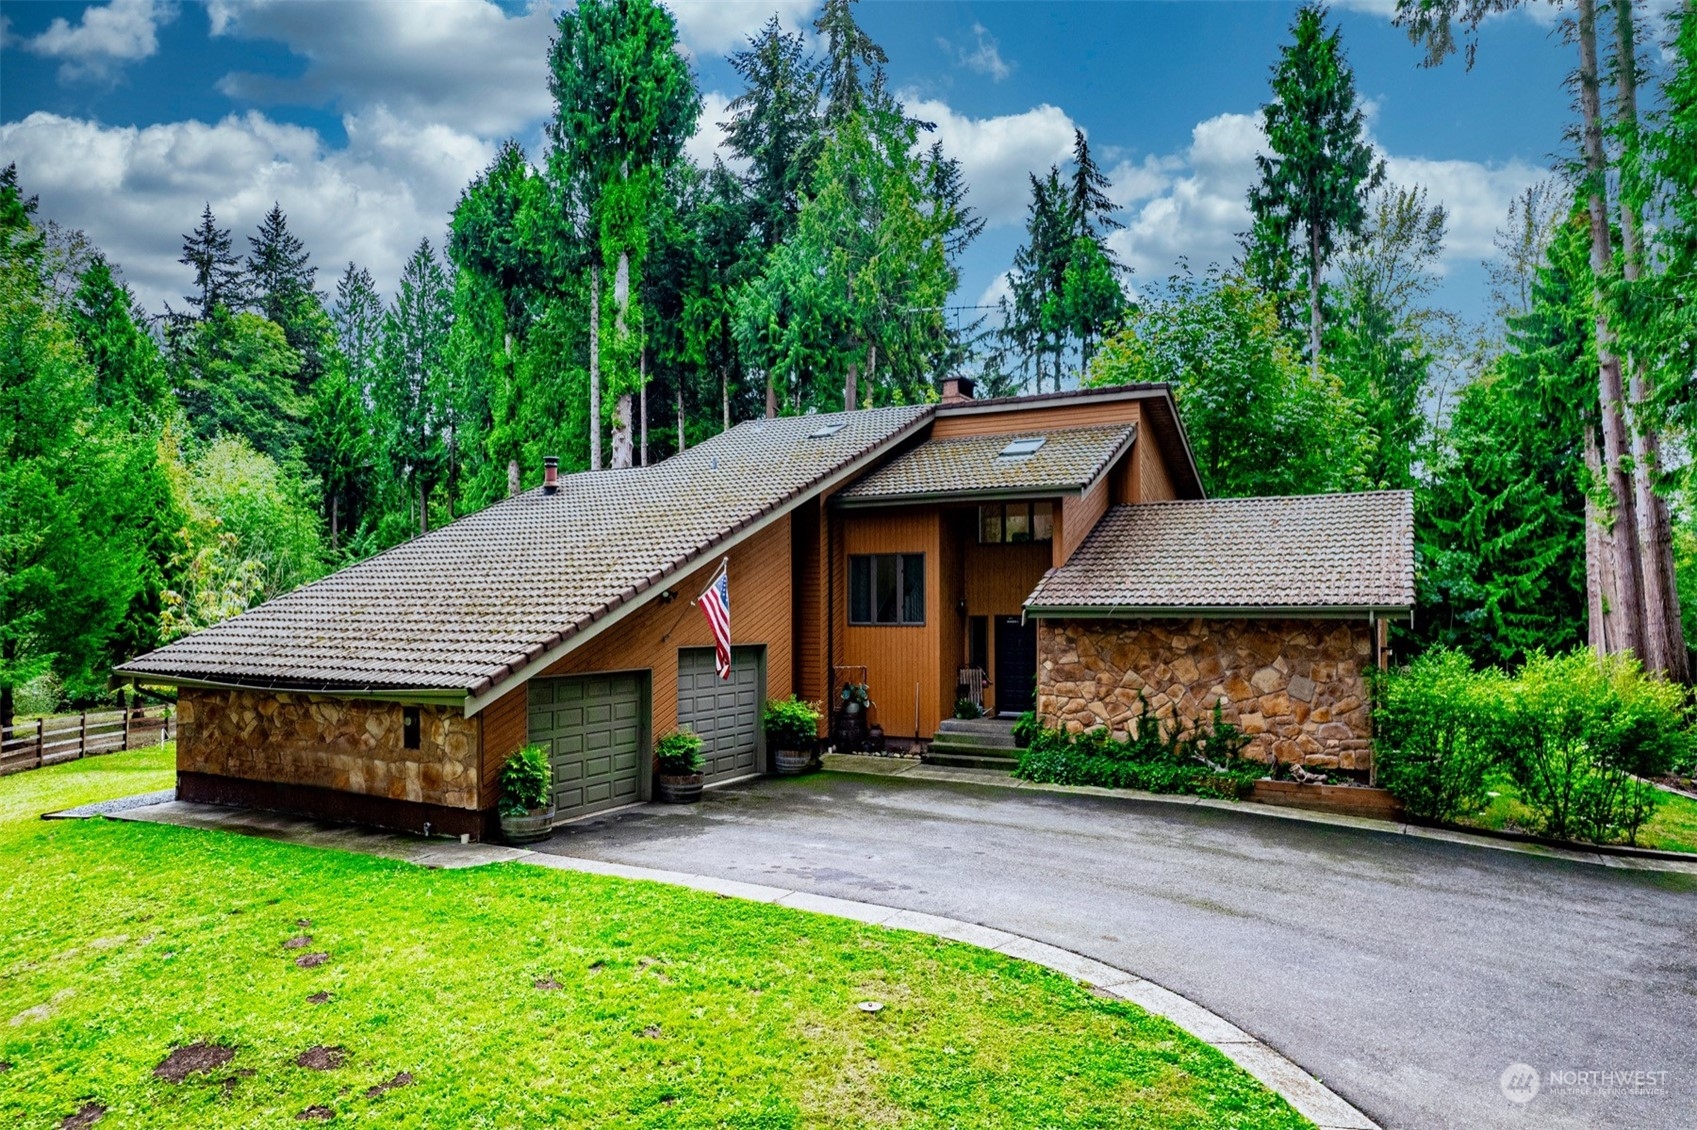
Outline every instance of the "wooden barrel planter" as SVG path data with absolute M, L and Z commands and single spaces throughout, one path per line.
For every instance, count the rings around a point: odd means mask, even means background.
M 1345 785 L 1303 784 L 1291 781 L 1257 780 L 1247 799 L 1253 802 L 1393 821 L 1404 820 L 1403 804 L 1386 790 L 1380 788 Z
M 694 803 L 700 800 L 703 791 L 704 777 L 700 773 L 686 776 L 671 776 L 661 775 L 657 778 L 658 784 L 659 800 L 664 803 L 675 804 L 683 804 Z

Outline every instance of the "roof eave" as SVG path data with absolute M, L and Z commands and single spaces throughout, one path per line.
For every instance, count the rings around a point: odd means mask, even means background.
M 906 494 L 845 496 L 838 494 L 831 499 L 831 507 L 845 509 L 857 509 L 930 503 L 959 502 L 963 503 L 997 501 L 1038 500 L 1058 497 L 1082 495 L 1088 484 L 1082 485 L 1073 484 L 986 490 L 939 491 Z
M 1407 615 L 1414 605 L 1399 603 L 1280 605 L 1150 605 L 1048 604 L 1029 602 L 1023 608 L 1024 616 L 1039 618 L 1096 619 L 1223 618 L 1267 618 L 1271 617 L 1337 619 L 1372 618 Z
M 369 699 L 408 703 L 458 705 L 466 699 L 466 691 L 458 688 L 394 686 L 370 683 L 363 684 L 330 680 L 303 680 L 272 677 L 209 679 L 131 670 L 115 667 L 107 685 L 111 689 L 124 685 L 143 685 L 192 689 L 248 691 L 267 691 L 279 693 L 313 694 L 344 698 Z

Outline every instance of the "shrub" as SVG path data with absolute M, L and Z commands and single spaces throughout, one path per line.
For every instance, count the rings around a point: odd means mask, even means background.
M 1487 776 L 1495 761 L 1495 749 L 1487 731 L 1503 708 L 1505 681 L 1499 671 L 1475 672 L 1465 654 L 1442 648 L 1427 652 L 1402 669 L 1373 677 L 1374 753 L 1378 783 L 1403 802 L 1411 816 L 1447 822 L 1478 812 L 1488 804 Z
M 655 745 L 655 758 L 659 774 L 666 776 L 690 776 L 701 773 L 706 762 L 702 752 L 703 742 L 699 736 L 687 730 L 676 730 L 662 737 Z
M 1635 659 L 1625 656 L 1598 658 L 1586 650 L 1553 657 L 1534 652 L 1514 681 L 1499 723 L 1491 728 L 1495 755 L 1511 772 L 1541 833 L 1558 838 L 1603 842 L 1624 837 L 1630 843 L 1654 811 L 1661 794 L 1641 777 L 1663 774 L 1689 749 L 1688 696 L 1682 689 L 1644 677 Z
M 964 720 L 977 719 L 984 716 L 984 709 L 967 697 L 957 698 L 954 708 L 954 718 Z
M 1265 772 L 1261 764 L 1244 761 L 1240 756 L 1249 739 L 1223 718 L 1217 705 L 1210 729 L 1177 721 L 1165 725 L 1149 714 L 1146 700 L 1125 740 L 1119 740 L 1102 727 L 1071 735 L 1062 730 L 1037 727 L 1033 718 L 1030 742 L 1019 758 L 1016 776 L 1036 782 L 1138 789 L 1151 792 L 1209 796 L 1237 799 Z
M 501 769 L 499 780 L 500 792 L 499 811 L 501 815 L 514 816 L 524 815 L 534 810 L 548 807 L 552 798 L 552 777 L 551 766 L 547 753 L 538 745 L 530 744 L 512 754 Z
M 821 712 L 813 703 L 798 699 L 792 695 L 783 699 L 771 699 L 766 703 L 763 714 L 763 726 L 768 745 L 775 749 L 798 751 L 809 748 L 816 739 Z
M 1013 727 L 1013 735 L 1019 748 L 1029 747 L 1042 728 L 1034 711 L 1027 711 L 1019 716 Z

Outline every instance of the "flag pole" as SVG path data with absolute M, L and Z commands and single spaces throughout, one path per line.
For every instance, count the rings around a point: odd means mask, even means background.
M 727 572 L 729 559 L 727 555 L 722 559 L 714 573 L 710 578 L 708 583 L 697 597 L 690 602 L 692 606 L 698 604 L 700 596 L 711 590 L 721 576 Z

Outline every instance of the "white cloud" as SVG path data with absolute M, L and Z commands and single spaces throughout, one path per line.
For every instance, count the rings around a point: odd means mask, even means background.
M 716 155 L 733 167 L 738 167 L 739 163 L 724 146 L 727 132 L 721 125 L 729 119 L 729 98 L 720 91 L 709 91 L 702 94 L 703 104 L 696 131 L 685 143 L 685 153 L 692 162 L 704 169 L 712 167 Z
M 485 136 L 522 133 L 552 112 L 547 82 L 547 54 L 554 27 L 552 11 L 544 0 L 534 0 L 522 11 L 510 14 L 488 0 L 434 3 L 336 3 L 323 0 L 214 0 L 209 10 L 213 35 L 277 41 L 308 61 L 304 74 L 294 78 L 238 72 L 224 76 L 218 90 L 233 99 L 269 103 L 287 102 L 328 103 L 352 112 L 380 102 L 405 119 L 443 123 Z
M 116 64 L 148 58 L 158 51 L 157 28 L 177 18 L 179 8 L 168 0 L 112 0 L 107 5 L 91 5 L 83 11 L 80 21 L 74 26 L 62 17 L 55 18 L 44 31 L 23 43 L 31 53 L 64 60 L 59 73 L 62 80 L 106 76 Z
M 997 41 L 982 24 L 974 24 L 973 29 L 974 43 L 970 45 L 956 45 L 944 38 L 938 38 L 938 44 L 943 50 L 955 57 L 959 65 L 969 70 L 988 76 L 994 81 L 999 82 L 1011 75 L 1013 67 L 1002 59 Z
M 693 56 L 725 54 L 743 48 L 748 38 L 775 15 L 786 30 L 809 33 L 818 0 L 663 0 L 678 21 L 680 38 Z
M 935 138 L 941 140 L 945 154 L 960 160 L 964 179 L 971 189 L 969 201 L 992 226 L 1022 222 L 1030 192 L 1028 176 L 1070 158 L 1076 124 L 1063 110 L 1045 103 L 1022 113 L 975 119 L 958 113 L 942 101 L 906 97 L 905 102 L 909 114 L 936 124 Z
M 1012 299 L 1011 271 L 1004 271 L 997 274 L 985 288 L 977 299 L 977 305 L 982 306 L 994 306 L 1004 299 Z
M 1493 237 L 1498 227 L 1503 224 L 1511 201 L 1526 188 L 1551 176 L 1548 170 L 1517 160 L 1500 165 L 1485 165 L 1476 162 L 1387 156 L 1387 180 L 1403 187 L 1425 186 L 1431 202 L 1444 204 L 1449 218 L 1443 258 L 1452 263 L 1460 261 L 1476 262 L 1494 255 Z
M 385 288 L 392 289 L 406 255 L 426 235 L 438 246 L 461 187 L 494 157 L 491 143 L 442 124 L 419 126 L 378 106 L 343 118 L 348 147 L 329 149 L 315 130 L 274 122 L 255 111 L 211 124 L 189 121 L 138 128 L 117 127 L 41 112 L 0 126 L 0 160 L 17 162 L 24 186 L 41 197 L 41 215 L 84 230 L 119 265 L 149 311 L 159 312 L 167 299 L 179 308 L 189 280 L 177 262 L 181 235 L 197 222 L 202 200 L 210 203 L 220 225 L 233 229 L 239 251 L 273 201 L 279 201 L 328 284 L 350 258 L 371 269 Z

